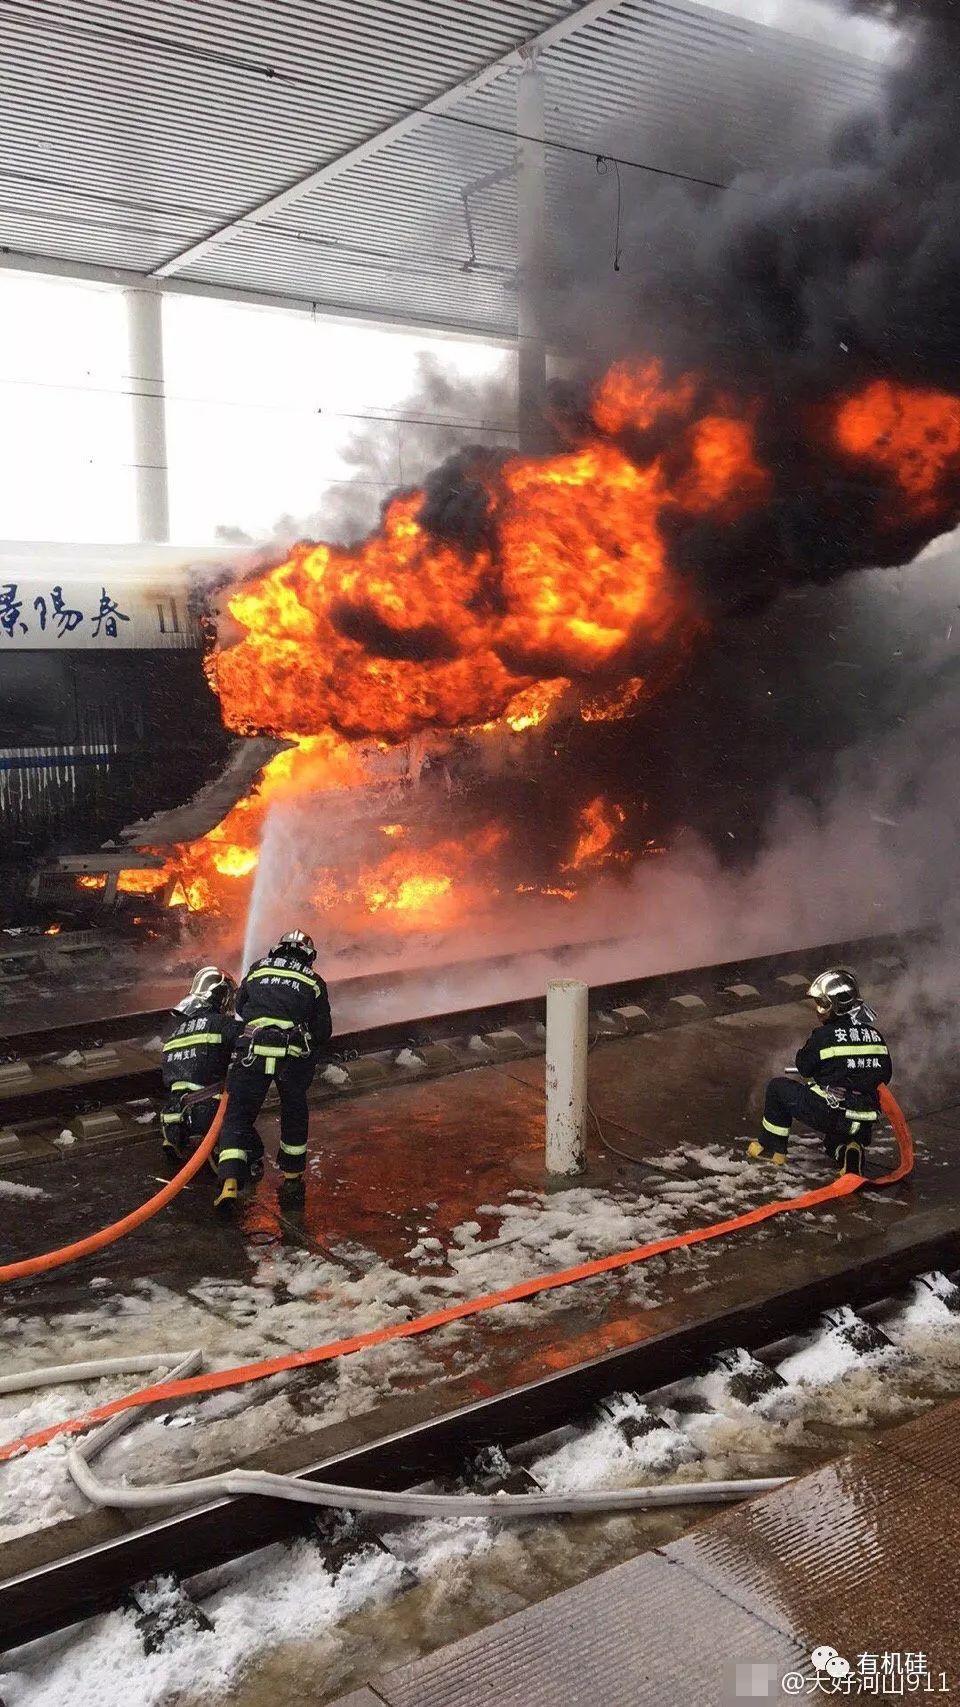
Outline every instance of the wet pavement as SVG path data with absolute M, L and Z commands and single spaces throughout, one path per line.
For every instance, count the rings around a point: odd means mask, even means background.
M 279 1215 L 273 1164 L 237 1224 L 222 1224 L 211 1214 L 212 1178 L 203 1172 L 166 1211 L 94 1259 L 10 1289 L 19 1311 L 63 1309 L 86 1298 L 91 1276 L 151 1278 L 175 1290 L 187 1290 L 202 1278 L 248 1279 L 256 1250 L 268 1244 L 327 1257 L 354 1276 L 377 1261 L 420 1275 L 426 1266 L 447 1276 L 457 1228 L 473 1222 L 472 1240 L 483 1250 L 504 1237 L 503 1204 L 576 1185 L 605 1190 L 626 1203 L 652 1188 L 672 1191 L 678 1223 L 703 1224 L 697 1204 L 684 1216 L 683 1180 L 697 1178 L 703 1146 L 717 1146 L 721 1171 L 741 1157 L 744 1138 L 755 1131 L 765 1079 L 790 1059 L 810 1020 L 799 1002 L 603 1042 L 590 1055 L 590 1104 L 609 1149 L 590 1130 L 589 1172 L 581 1180 L 550 1182 L 543 1172 L 543 1058 L 508 1060 L 442 1079 L 396 1085 L 323 1105 L 312 1112 L 307 1204 L 302 1215 Z M 837 1260 L 839 1216 L 844 1247 L 859 1248 L 955 1203 L 960 1228 L 960 1071 L 949 1068 L 919 1087 L 900 1075 L 894 1085 L 911 1117 L 919 1154 L 913 1180 L 891 1192 L 859 1195 L 826 1216 L 780 1221 L 702 1249 L 690 1271 L 679 1258 L 650 1265 L 660 1283 L 655 1331 L 689 1313 L 790 1284 L 791 1277 Z M 9 1262 L 70 1241 L 119 1217 L 156 1191 L 162 1180 L 155 1123 L 140 1140 L 65 1148 L 52 1157 L 8 1169 L 5 1177 L 41 1188 L 45 1196 L 17 1202 L 4 1216 L 2 1259 Z M 790 1169 L 755 1171 L 757 1199 L 831 1177 L 817 1139 L 797 1136 Z M 570 1314 L 600 1347 L 635 1335 L 641 1310 L 609 1311 L 599 1325 L 587 1290 L 569 1296 Z M 557 1366 L 541 1336 L 516 1333 L 511 1370 L 491 1373 L 494 1383 L 523 1363 L 525 1379 L 540 1357 Z M 260 1125 L 270 1154 L 276 1147 L 276 1120 L 269 1103 Z M 893 1156 L 889 1139 L 870 1162 L 879 1173 Z M 704 1300 L 700 1264 L 709 1260 L 710 1297 Z M 687 1289 L 696 1274 L 698 1303 Z
M 543 1177 L 543 1058 L 502 1061 L 447 1078 L 396 1085 L 324 1104 L 312 1113 L 307 1205 L 303 1216 L 279 1215 L 273 1166 L 236 1225 L 222 1225 L 211 1215 L 212 1180 L 204 1173 L 162 1214 L 91 1261 L 10 1288 L 5 1301 L 19 1324 L 63 1318 L 151 1283 L 195 1320 L 197 1304 L 233 1331 L 240 1318 L 230 1287 L 243 1288 L 270 1254 L 324 1263 L 324 1284 L 305 1294 L 300 1316 L 285 1326 L 286 1282 L 243 1299 L 243 1356 L 231 1358 L 223 1337 L 224 1361 L 248 1361 L 259 1328 L 265 1356 L 288 1336 L 299 1347 L 337 1336 L 328 1325 L 339 1274 L 348 1312 L 369 1309 L 385 1285 L 408 1286 L 410 1316 L 450 1299 L 439 1290 L 452 1276 L 459 1296 L 478 1296 L 512 1280 L 566 1265 L 555 1253 L 575 1244 L 591 1191 L 608 1211 L 638 1217 L 641 1237 L 658 1236 L 668 1209 L 672 1229 L 702 1225 L 747 1204 L 832 1177 L 817 1140 L 799 1137 L 788 1171 L 742 1167 L 743 1137 L 755 1129 L 764 1081 L 790 1058 L 809 1028 L 808 1008 L 791 1003 L 602 1042 L 590 1055 L 590 1102 L 612 1154 L 591 1135 L 589 1172 L 582 1180 L 549 1184 Z M 330 1366 L 303 1374 L 301 1435 L 244 1455 L 244 1461 L 290 1470 L 481 1397 L 776 1292 L 955 1222 L 960 1263 L 960 1076 L 951 1065 L 917 1084 L 896 1082 L 913 1121 L 919 1161 L 912 1181 L 887 1193 L 860 1193 L 822 1213 L 804 1213 L 550 1295 L 550 1303 L 502 1308 L 402 1349 L 383 1392 L 344 1414 L 324 1415 Z M 77 1146 L 2 1176 L 46 1193 L 3 1204 L 2 1260 L 13 1260 L 67 1242 L 124 1214 L 156 1190 L 161 1177 L 155 1128 L 139 1140 L 98 1148 Z M 516 1210 L 526 1213 L 527 1243 L 519 1260 L 508 1248 L 517 1231 Z M 266 1113 L 260 1126 L 270 1152 L 276 1147 L 276 1118 Z M 879 1173 L 893 1160 L 890 1139 L 870 1164 Z M 83 1520 L 83 1540 L 94 1540 L 98 1519 Z M 60 1345 L 57 1362 L 80 1351 Z M 16 1367 L 16 1341 L 4 1348 Z
M 522 1707 L 555 1700 L 560 1676 L 566 1707 L 674 1707 L 729 1707 L 741 1700 L 785 1700 L 834 1694 L 887 1700 L 953 1694 L 960 1686 L 960 1403 L 948 1404 L 776 1492 L 699 1525 L 688 1534 L 421 1659 L 373 1677 L 334 1707 Z
M 590 1104 L 611 1151 L 591 1132 L 586 1177 L 552 1182 L 543 1174 L 543 1057 L 493 1063 L 449 1078 L 395 1085 L 323 1105 L 312 1111 L 307 1203 L 302 1215 L 279 1215 L 273 1165 L 237 1224 L 222 1224 L 211 1215 L 212 1178 L 203 1172 L 168 1210 L 96 1257 L 96 1273 L 116 1278 L 149 1275 L 166 1286 L 186 1288 L 202 1277 L 248 1277 L 252 1248 L 274 1243 L 331 1257 L 352 1273 L 375 1260 L 421 1273 L 423 1240 L 436 1241 L 439 1253 L 431 1265 L 441 1272 L 457 1228 L 474 1219 L 482 1246 L 501 1236 L 504 1199 L 581 1185 L 609 1189 L 626 1200 L 666 1177 L 659 1165 L 668 1156 L 671 1178 L 696 1177 L 699 1149 L 715 1144 L 736 1160 L 756 1126 L 765 1079 L 788 1059 L 809 1022 L 806 1008 L 793 1004 L 600 1043 L 590 1058 Z M 8 1170 L 9 1178 L 42 1186 L 44 1199 L 19 1203 L 5 1219 L 1 1254 L 6 1262 L 67 1242 L 118 1218 L 154 1192 L 163 1181 L 155 1122 L 140 1139 L 96 1146 L 72 1145 L 50 1158 Z M 892 1193 L 859 1198 L 843 1206 L 844 1236 L 858 1243 L 954 1198 L 960 1211 L 960 1093 L 940 1080 L 933 1094 L 936 1115 L 915 1115 L 922 1103 L 908 1085 L 902 1092 L 921 1151 L 913 1181 Z M 741 1276 L 748 1248 L 753 1286 L 775 1280 L 772 1265 L 818 1253 L 823 1230 L 806 1220 L 777 1226 L 777 1257 L 762 1258 L 757 1246 L 770 1240 L 769 1228 L 739 1237 L 732 1246 L 712 1246 L 709 1260 L 718 1285 L 730 1268 Z M 18 1306 L 50 1310 L 84 1297 L 92 1268 L 86 1263 L 14 1288 Z M 798 1164 L 825 1180 L 831 1176 L 815 1139 L 795 1143 Z M 756 1170 L 758 1197 L 792 1186 L 794 1171 Z M 276 1119 L 270 1102 L 260 1124 L 270 1154 L 276 1150 Z M 891 1154 L 888 1145 L 873 1165 L 878 1172 Z

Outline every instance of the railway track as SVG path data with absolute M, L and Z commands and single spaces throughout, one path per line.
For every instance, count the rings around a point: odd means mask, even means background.
M 670 1427 L 657 1403 L 664 1390 L 708 1370 L 727 1372 L 733 1392 L 751 1404 L 780 1383 L 774 1367 L 792 1339 L 815 1329 L 826 1313 L 834 1312 L 834 1327 L 862 1352 L 884 1341 L 868 1318 L 924 1275 L 951 1311 L 960 1309 L 960 1289 L 941 1272 L 955 1266 L 960 1248 L 956 1213 L 944 1213 L 941 1226 L 928 1226 L 922 1238 L 894 1235 L 882 1255 L 875 1253 L 789 1289 L 656 1336 L 489 1399 L 467 1405 L 403 1430 L 307 1464 L 297 1473 L 305 1480 L 341 1483 L 356 1489 L 403 1490 L 438 1481 L 444 1487 L 515 1491 L 534 1486 L 522 1464 L 533 1440 L 579 1426 L 599 1411 L 624 1431 L 628 1443 L 652 1427 Z M 389 1546 L 389 1536 L 364 1527 L 340 1530 L 303 1507 L 285 1501 L 244 1497 L 217 1501 L 112 1536 L 98 1545 L 59 1555 L 0 1581 L 0 1650 L 18 1647 L 118 1606 L 138 1606 L 138 1594 L 157 1577 L 173 1577 L 184 1617 L 203 1616 L 196 1603 L 201 1575 L 271 1544 L 310 1535 L 329 1555 L 334 1570 L 352 1544 Z M 50 1551 L 41 1531 L 40 1551 Z
M 534 1439 L 579 1426 L 599 1408 L 617 1409 L 617 1395 L 648 1395 L 725 1357 L 763 1383 L 785 1338 L 810 1330 L 824 1311 L 850 1307 L 868 1311 L 922 1273 L 956 1267 L 960 1251 L 960 1214 L 954 1206 L 884 1234 L 883 1246 L 787 1289 L 651 1337 L 487 1400 L 466 1404 L 378 1439 L 370 1439 L 374 1415 L 342 1433 L 332 1453 L 330 1432 L 299 1438 L 278 1465 L 308 1481 L 338 1482 L 360 1489 L 405 1490 L 439 1478 L 442 1485 L 490 1486 L 496 1465 L 511 1480 Z M 104 1515 L 84 1526 L 96 1544 L 70 1549 L 66 1531 L 42 1532 L 0 1550 L 0 1648 L 18 1647 L 115 1607 L 137 1604 L 138 1586 L 164 1575 L 179 1581 L 185 1610 L 210 1590 L 198 1579 L 271 1543 L 285 1543 L 308 1534 L 335 1557 L 345 1538 L 288 1501 L 246 1498 L 218 1500 L 159 1521 L 135 1522 Z M 609 985 L 590 992 L 595 1038 L 612 1038 L 795 1000 L 801 985 L 820 960 L 855 958 L 869 985 L 900 970 L 910 949 L 889 939 L 874 939 Z M 404 1024 L 401 1040 L 395 1027 L 355 1034 L 356 1044 L 337 1039 L 346 1086 L 324 1084 L 320 1095 L 337 1095 L 407 1075 L 412 1069 L 398 1064 L 403 1051 L 417 1052 L 423 1073 L 453 1072 L 498 1056 L 531 1054 L 542 1047 L 542 998 Z M 448 1406 L 469 1389 L 453 1383 L 443 1389 Z M 637 1427 L 637 1407 L 631 1403 L 625 1427 Z M 350 1079 L 353 1046 L 362 1072 Z
M 168 1009 L 147 1009 L 136 1013 L 0 1038 L 0 1133 L 21 1122 L 52 1121 L 58 1125 L 79 1111 L 89 1113 L 160 1095 L 159 1053 L 145 1047 L 168 1020 Z M 812 967 L 853 959 L 869 985 L 903 968 L 910 948 L 910 938 L 880 937 L 816 945 L 807 949 L 591 986 L 589 1014 L 598 1040 L 796 999 Z M 540 1053 L 544 1042 L 545 995 L 537 995 L 354 1029 L 336 1034 L 325 1054 L 312 1095 L 319 1100 L 417 1076 L 446 1074 L 494 1060 Z M 401 975 L 353 980 L 332 987 L 334 1014 L 343 995 L 375 1009 L 387 986 L 394 996 L 403 985 Z M 511 957 L 482 964 L 491 975 L 510 969 Z

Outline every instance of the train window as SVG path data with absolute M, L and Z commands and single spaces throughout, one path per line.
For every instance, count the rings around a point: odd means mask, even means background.
M 176 598 L 172 596 L 165 601 L 158 602 L 157 607 L 160 632 L 164 634 L 168 633 L 179 634 L 181 630 Z
M 19 651 L 5 650 L 0 657 L 0 747 L 44 746 L 76 742 L 78 736 L 72 657 L 43 651 L 26 649 Z

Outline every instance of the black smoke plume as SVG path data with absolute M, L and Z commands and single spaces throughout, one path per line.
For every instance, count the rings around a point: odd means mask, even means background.
M 552 346 L 574 355 L 578 376 L 555 390 L 557 448 L 578 440 L 588 418 L 589 389 L 613 362 L 656 355 L 670 376 L 693 372 L 701 383 L 692 412 L 723 396 L 753 414 L 759 459 L 772 475 L 771 497 L 734 524 L 679 515 L 671 522 L 671 560 L 696 583 L 701 606 L 714 616 L 766 601 L 787 585 L 828 582 L 851 568 L 909 562 L 929 539 L 960 520 L 960 458 L 930 512 L 891 514 L 889 473 L 840 456 L 830 437 L 827 405 L 878 378 L 960 393 L 960 32 L 928 20 L 904 63 L 890 73 L 878 105 L 843 122 L 809 168 L 782 177 L 745 172 L 720 193 L 633 175 L 624 213 L 622 271 L 599 264 L 609 249 L 609 208 L 586 164 L 572 166 L 567 223 L 554 233 L 554 255 L 539 309 Z M 421 519 L 436 535 L 468 552 L 497 546 L 488 496 L 497 458 L 460 452 L 430 476 Z M 640 461 L 683 445 L 675 418 L 666 421 L 661 443 L 651 434 L 623 446 Z

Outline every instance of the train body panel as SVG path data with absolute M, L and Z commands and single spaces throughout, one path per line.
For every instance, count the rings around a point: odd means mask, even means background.
M 213 549 L 160 546 L 96 546 L 38 545 L 30 543 L 0 545 L 0 659 L 25 651 L 96 650 L 156 650 L 200 649 L 203 634 L 190 610 L 190 593 L 205 565 L 227 564 L 225 553 Z
M 186 806 L 235 762 L 239 739 L 226 730 L 203 670 L 203 632 L 191 609 L 191 597 L 207 563 L 224 563 L 224 553 L 164 547 L 6 546 L 0 549 L 0 866 L 15 892 L 40 862 L 93 851 L 121 840 L 130 826 Z

